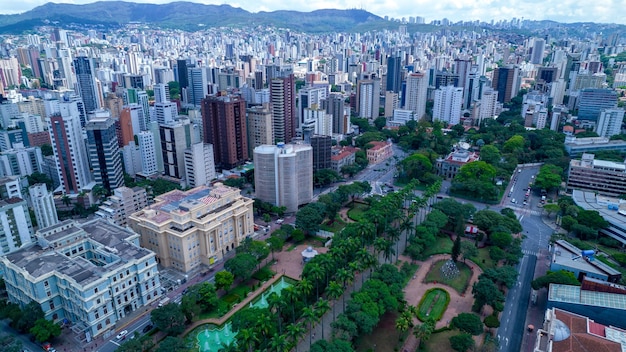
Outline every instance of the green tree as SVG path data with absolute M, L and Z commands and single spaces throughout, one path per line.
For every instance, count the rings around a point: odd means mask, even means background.
M 200 299 L 199 288 L 201 287 L 198 285 L 194 285 L 187 288 L 187 293 L 182 296 L 180 306 L 183 313 L 185 317 L 187 322 L 192 322 L 194 318 L 200 315 L 203 308 L 197 303 Z
M 24 351 L 22 342 L 13 335 L 5 332 L 0 332 L 0 349 L 4 352 L 20 352 Z
M 463 257 L 463 261 L 465 262 L 465 260 L 469 258 L 476 257 L 479 253 L 477 248 L 475 244 L 469 241 L 462 241 L 461 244 L 461 253 Z
M 504 143 L 503 147 L 503 151 L 506 153 L 520 153 L 523 151 L 525 142 L 524 141 L 524 137 L 523 137 L 519 135 L 516 135 L 511 137 Z
M 472 335 L 478 335 L 482 333 L 483 329 L 483 324 L 479 316 L 475 314 L 471 313 L 461 313 L 454 317 L 451 322 L 453 326 L 464 332 L 466 332 Z
M 549 218 L 552 213 L 558 213 L 560 210 L 560 206 L 559 208 L 558 204 L 545 204 L 543 207 L 543 212 L 544 210 L 547 214 Z
M 226 261 L 224 268 L 233 274 L 235 278 L 245 281 L 251 277 L 254 270 L 257 265 L 257 261 L 254 256 L 248 253 L 238 253 L 232 258 Z
M 223 289 L 227 292 L 229 290 L 234 281 L 234 275 L 230 272 L 226 270 L 224 270 L 217 273 L 216 272 L 215 279 L 215 285 L 216 289 Z
M 297 212 L 296 217 L 296 227 L 302 229 L 306 234 L 312 235 L 316 233 L 319 229 L 321 224 L 324 219 L 325 213 L 325 208 L 323 204 L 319 203 L 310 203 L 303 207 Z
M 551 164 L 546 164 L 541 167 L 535 179 L 535 186 L 541 188 L 548 190 L 554 189 L 559 187 L 562 181 L 562 177 L 563 169 L 555 165 Z
M 265 213 L 264 215 L 263 213 L 263 220 L 266 224 L 266 225 L 270 223 L 271 221 L 271 215 L 269 213 Z
M 177 337 L 169 336 L 164 339 L 164 340 L 160 342 L 156 352 L 188 352 L 189 350 L 183 339 Z
M 49 144 L 44 144 L 40 146 L 41 151 L 43 156 L 49 156 L 53 155 L 53 149 L 51 145 Z
M 30 187 L 31 186 L 40 183 L 41 183 L 45 184 L 48 190 L 51 191 L 53 190 L 53 183 L 52 179 L 45 174 L 40 172 L 34 172 L 30 175 L 26 176 Z
M 459 255 L 460 257 L 461 251 L 461 241 L 460 236 L 457 235 L 453 245 L 451 255 L 451 259 L 455 262 L 457 262 Z
M 498 315 L 491 315 L 487 316 L 484 320 L 484 325 L 488 328 L 490 329 L 497 328 L 500 326 L 500 322 L 497 316 Z
M 500 163 L 501 157 L 500 151 L 494 146 L 492 145 L 484 145 L 480 150 L 480 159 L 491 165 L 497 165 Z
M 487 304 L 493 307 L 504 302 L 504 296 L 495 284 L 494 282 L 487 278 L 479 278 L 479 280 L 474 283 L 472 290 L 475 300 L 473 307 L 473 311 L 480 311 L 485 304 Z
M 334 338 L 329 342 L 325 340 L 319 340 L 314 343 L 311 347 L 310 352 L 353 352 L 355 351 L 352 346 L 350 342 L 342 339 L 338 339 Z
M 174 336 L 180 334 L 185 328 L 185 316 L 178 304 L 170 303 L 151 311 L 151 320 L 158 329 L 166 333 L 166 334 Z
M 285 240 L 280 237 L 276 236 L 270 236 L 266 241 L 270 250 L 272 254 L 272 260 L 274 260 L 274 253 L 278 251 L 281 251 L 284 245 L 284 241 Z
M 513 287 L 517 281 L 518 273 L 514 266 L 506 265 L 501 267 L 493 268 L 486 269 L 481 275 L 490 279 L 495 283 L 499 284 L 503 284 L 509 288 Z
M 490 239 L 493 245 L 495 245 L 505 250 L 511 245 L 513 241 L 513 237 L 509 233 L 503 232 L 497 232 L 492 234 L 491 233 Z
M 577 279 L 573 273 L 563 270 L 557 271 L 548 271 L 547 274 L 536 279 L 531 282 L 531 287 L 535 290 L 542 288 L 547 288 L 551 283 L 567 285 L 571 285 L 580 286 L 580 283 Z
M 34 327 L 37 320 L 45 318 L 44 313 L 39 304 L 35 301 L 31 301 L 21 310 L 21 314 L 18 321 L 13 321 L 15 328 L 19 331 L 24 333 L 29 331 L 33 327 Z
M 580 210 L 577 217 L 578 224 L 583 224 L 595 230 L 605 228 L 609 226 L 609 223 L 600 215 L 598 211 L 592 210 Z
M 471 335 L 466 333 L 461 333 L 463 334 L 456 335 L 449 338 L 452 349 L 458 352 L 465 352 L 468 350 L 473 349 L 474 345 L 474 341 Z
M 420 345 L 422 344 L 429 339 L 435 329 L 435 323 L 436 323 L 434 319 L 430 318 L 421 324 L 419 324 L 414 328 L 413 332 L 416 338 L 420 339 Z
M 34 325 L 29 331 L 35 338 L 36 341 L 40 342 L 40 343 L 61 335 L 61 329 L 59 325 L 44 318 L 35 321 Z

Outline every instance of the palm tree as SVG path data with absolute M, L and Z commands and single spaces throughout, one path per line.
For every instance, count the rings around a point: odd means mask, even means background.
M 319 315 L 321 320 L 322 334 L 322 339 L 324 339 L 324 316 L 331 308 L 329 303 L 327 299 L 320 298 L 317 302 L 316 307 L 316 311 Z
M 267 314 L 265 313 L 261 313 L 263 314 L 260 314 L 256 322 L 256 328 L 263 336 L 265 340 L 266 340 L 272 329 L 271 317 Z
M 435 321 L 431 318 L 428 319 L 428 320 L 423 323 L 419 325 L 414 329 L 414 336 L 420 340 L 420 345 L 429 339 L 431 335 L 434 330 L 435 325 Z
M 241 329 L 237 334 L 236 336 L 237 340 L 242 347 L 247 345 L 247 350 L 248 352 L 252 352 L 253 350 L 253 344 L 258 341 L 258 339 L 255 333 L 252 329 Z
M 271 350 L 277 352 L 285 352 L 289 350 L 288 346 L 288 342 L 285 336 L 277 333 L 272 338 L 270 342 Z
M 234 341 L 231 341 L 231 342 L 225 345 L 221 345 L 223 346 L 218 349 L 218 352 L 238 352 L 239 350 L 238 346 L 236 345 Z
M 410 211 L 406 218 L 404 218 L 400 225 L 400 231 L 405 234 L 405 250 L 408 245 L 408 240 L 410 237 L 412 233 L 413 225 L 411 221 L 411 219 L 416 215 Z
M 401 234 L 399 228 L 393 226 L 389 226 L 387 230 L 387 235 L 392 244 L 394 243 L 396 244 L 396 248 L 395 253 L 399 254 L 399 241 Z
M 296 314 L 295 316 L 295 310 L 296 302 L 298 301 L 299 297 L 299 291 L 297 287 L 295 286 L 289 286 L 282 291 L 282 293 L 290 304 L 292 308 L 292 320 L 295 325 Z
M 322 268 L 319 264 L 315 263 L 308 263 L 309 269 L 308 273 L 311 279 L 315 281 L 316 287 L 316 297 L 320 298 L 319 297 L 319 281 L 324 277 L 324 273 Z
M 276 315 L 279 331 L 280 334 L 282 334 L 282 316 L 281 311 L 284 305 L 284 300 L 274 292 L 272 292 L 267 299 L 268 305 L 268 307 L 272 313 Z
M 373 245 L 378 257 L 383 253 L 387 245 L 386 242 L 388 241 L 383 238 L 384 237 L 379 237 L 374 241 Z
M 414 327 L 413 320 L 413 315 L 410 310 L 406 310 L 401 313 L 401 315 L 397 318 L 396 323 L 396 329 L 401 331 L 404 332 Z
M 310 339 L 309 349 L 310 349 L 312 342 L 312 325 L 317 319 L 317 315 L 314 309 L 315 308 L 308 307 L 304 307 L 302 317 L 304 322 L 309 325 L 309 341 Z
M 340 285 L 335 281 L 331 281 L 328 286 L 327 292 L 328 298 L 336 302 L 337 299 L 342 296 L 344 290 L 341 285 Z M 335 312 L 335 304 L 333 304 L 333 321 L 336 317 Z
M 303 334 L 305 333 L 305 328 L 301 325 L 303 324 L 299 322 L 297 323 L 288 325 L 286 331 L 287 329 L 287 335 L 295 346 L 297 352 L 297 349 L 298 341 L 302 335 Z
M 348 284 L 352 283 L 354 279 L 354 272 L 342 268 L 337 271 L 336 278 L 341 282 L 342 282 L 343 291 L 345 292 Z M 343 310 L 345 310 L 345 294 L 343 294 L 342 302 Z
M 356 226 L 358 235 L 362 238 L 364 246 L 365 245 L 370 243 L 374 240 L 376 233 L 376 227 L 374 223 L 367 221 L 360 221 Z
M 67 207 L 69 207 L 70 206 L 72 202 L 70 198 L 68 197 L 70 196 L 64 195 L 63 194 L 62 200 L 61 198 L 63 204 Z
M 313 288 L 311 283 L 305 278 L 304 278 L 298 282 L 298 290 L 304 297 L 305 306 L 307 303 L 307 296 L 310 295 Z

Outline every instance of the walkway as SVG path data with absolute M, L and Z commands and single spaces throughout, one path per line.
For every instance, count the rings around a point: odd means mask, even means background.
M 443 284 L 435 283 L 424 284 L 423 282 L 432 265 L 437 261 L 450 259 L 450 255 L 443 254 L 433 256 L 422 262 L 417 262 L 420 266 L 414 277 L 405 288 L 405 299 L 409 305 L 416 306 L 418 305 L 422 297 L 427 290 L 435 287 L 444 289 L 450 294 L 450 303 L 443 316 L 436 324 L 437 329 L 447 326 L 452 319 L 461 312 L 471 312 L 471 308 L 474 300 L 471 294 L 471 288 L 474 282 L 478 281 L 478 277 L 483 271 L 474 263 L 466 260 L 465 264 L 469 266 L 472 271 L 472 275 L 467 289 L 464 294 L 460 294 L 452 288 Z M 409 334 L 401 350 L 412 351 L 416 351 L 418 346 L 419 341 L 413 334 Z M 399 259 L 408 261 L 410 259 L 403 256 Z M 420 323 L 416 318 L 413 323 Z

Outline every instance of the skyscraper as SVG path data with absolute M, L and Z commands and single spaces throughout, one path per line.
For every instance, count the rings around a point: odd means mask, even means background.
M 82 130 L 80 124 L 80 116 L 76 102 L 59 104 L 60 112 L 51 116 L 46 119 L 51 140 L 60 181 L 64 194 L 78 194 L 91 182 L 91 178 L 89 170 L 89 163 L 82 135 Z
M 208 185 L 216 176 L 214 159 L 213 146 L 210 144 L 199 142 L 200 143 L 193 144 L 187 149 L 185 151 L 184 157 L 186 172 L 188 186 L 193 188 L 204 185 Z
M 309 108 L 320 108 L 322 100 L 327 98 L 328 94 L 328 87 L 306 87 L 301 89 L 298 93 L 298 119 L 297 128 L 304 122 L 304 109 Z
M 498 101 L 501 103 L 506 103 L 510 102 L 512 98 L 516 96 L 520 88 L 519 81 L 519 68 L 511 65 L 508 66 L 496 68 L 493 73 L 492 87 L 498 92 Z
M 82 99 L 87 113 L 98 109 L 102 106 L 100 103 L 101 99 L 98 95 L 98 91 L 93 73 L 94 72 L 93 61 L 89 58 L 83 56 L 74 58 L 74 69 L 77 81 L 79 93 Z
M 396 93 L 400 93 L 402 86 L 402 59 L 398 56 L 393 56 L 388 58 L 387 65 L 386 87 L 386 91 L 391 91 Z
M 339 93 L 331 93 L 328 98 L 321 102 L 324 108 L 325 107 L 327 114 L 332 115 L 333 133 L 342 134 L 347 133 L 347 129 L 349 128 L 349 111 L 347 114 L 346 111 L 343 95 Z
M 187 119 L 187 123 L 180 123 L 180 122 L 163 125 L 159 125 L 162 155 L 163 157 L 164 175 L 179 179 L 186 179 L 184 156 L 185 150 L 191 145 L 190 134 L 190 125 Z
M 188 77 L 188 69 L 189 65 L 188 60 L 184 59 L 180 59 L 178 60 L 177 61 L 177 76 L 181 93 L 183 89 L 183 88 L 187 88 L 189 84 Z
M 208 93 L 208 86 L 209 82 L 206 67 L 194 67 L 188 69 L 188 74 L 187 101 L 188 104 L 196 106 L 200 106 L 202 99 L 204 99 Z
M 534 40 L 531 59 L 531 63 L 533 64 L 540 65 L 543 63 L 543 59 L 545 48 L 545 40 L 540 38 L 535 38 Z
M 364 75 L 357 83 L 357 90 L 356 94 L 357 102 L 357 112 L 360 117 L 372 120 L 376 119 L 379 115 L 380 97 L 380 79 L 373 74 L 371 75 Z
M 297 145 L 280 143 L 276 145 L 263 145 L 254 149 L 254 168 L 256 196 L 260 199 L 278 206 L 286 206 L 286 213 L 295 213 L 300 205 L 308 203 L 313 199 L 313 184 L 312 147 L 308 145 Z
M 248 148 L 248 141 L 246 119 L 246 102 L 241 97 L 235 96 L 207 96 L 202 102 L 203 137 L 205 142 L 213 145 L 215 165 L 219 169 L 230 169 L 240 165 L 249 159 Z
M 141 159 L 141 163 L 142 173 L 147 176 L 157 174 L 158 170 L 157 165 L 157 152 L 155 140 L 153 133 L 150 131 L 142 131 L 137 134 Z
M 296 119 L 296 103 L 295 78 L 293 74 L 289 75 L 271 80 L 270 95 L 270 100 L 272 109 L 274 137 L 276 142 L 289 142 L 295 137 Z
M 406 82 L 405 109 L 413 111 L 417 120 L 421 119 L 426 113 L 426 107 L 428 83 L 428 75 L 426 71 L 408 74 Z
M 601 111 L 605 109 L 617 108 L 618 95 L 616 91 L 609 89 L 590 89 L 583 89 L 580 93 L 578 100 L 578 120 L 584 120 L 597 121 Z
M 253 151 L 257 146 L 274 143 L 272 114 L 270 110 L 267 106 L 253 106 L 247 110 L 247 125 L 248 139 L 249 155 L 252 155 Z
M 597 125 L 596 126 L 596 133 L 601 137 L 605 137 L 610 138 L 611 136 L 620 134 L 623 120 L 625 114 L 625 110 L 621 108 L 611 108 L 609 109 L 605 109 L 600 112 Z
M 463 88 L 451 86 L 443 87 L 435 91 L 433 110 L 433 120 L 440 120 L 454 126 L 460 122 L 461 109 L 463 101 Z
M 111 194 L 114 189 L 124 185 L 121 155 L 119 148 L 114 120 L 111 118 L 96 118 L 89 121 L 85 127 L 87 134 L 87 142 L 90 164 L 93 171 L 94 181 L 102 186 L 107 190 L 107 194 Z
M 40 183 L 29 187 L 29 193 L 35 215 L 36 222 L 39 229 L 45 228 L 57 224 L 59 221 L 52 193 L 47 190 L 46 184 Z

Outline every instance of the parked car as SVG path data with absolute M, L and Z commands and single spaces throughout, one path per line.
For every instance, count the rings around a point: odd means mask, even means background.
M 143 333 L 147 333 L 148 332 L 151 330 L 152 330 L 153 326 L 152 324 L 149 324 L 145 326 L 142 330 Z

